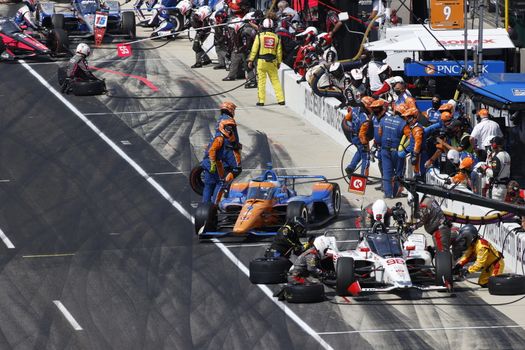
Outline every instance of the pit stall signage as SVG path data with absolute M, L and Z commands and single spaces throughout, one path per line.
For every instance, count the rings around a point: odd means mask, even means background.
M 430 27 L 434 30 L 451 30 L 464 29 L 464 0 L 430 0 Z

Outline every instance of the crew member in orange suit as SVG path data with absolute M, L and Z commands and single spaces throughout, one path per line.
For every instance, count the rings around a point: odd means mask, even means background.
M 407 150 L 410 152 L 410 160 L 413 167 L 414 175 L 417 177 L 421 176 L 420 162 L 421 160 L 421 153 L 423 149 L 424 133 L 424 128 L 418 124 L 417 119 L 419 115 L 419 112 L 417 108 L 409 108 L 403 115 L 407 122 L 407 125 L 405 129 L 405 135 L 410 135 L 410 142 Z

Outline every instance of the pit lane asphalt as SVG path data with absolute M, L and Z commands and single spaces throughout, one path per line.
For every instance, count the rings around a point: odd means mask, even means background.
M 191 224 L 161 197 L 117 155 L 40 84 L 22 66 L 1 64 L 0 71 L 4 82 L 0 87 L 0 95 L 10 96 L 2 115 L 0 178 L 11 180 L 0 184 L 0 227 L 16 246 L 15 250 L 1 249 L 0 343 L 2 348 L 140 349 L 177 348 L 299 348 L 314 349 L 320 346 L 280 310 L 232 264 L 213 243 L 196 242 Z M 327 302 L 311 305 L 289 305 L 316 332 L 331 332 L 322 336 L 333 348 L 380 349 L 449 349 L 478 348 L 521 349 L 525 339 L 525 332 L 503 314 L 486 304 L 473 291 L 463 288 L 454 299 L 440 293 L 389 294 L 351 301 L 347 306 Z M 162 113 L 149 111 L 215 109 L 218 100 L 205 98 L 176 100 L 138 100 L 67 97 L 70 101 L 149 173 L 177 173 L 153 177 L 188 210 L 198 198 L 192 194 L 185 175 L 200 156 L 214 123 L 215 112 Z M 334 165 L 339 150 L 326 137 L 279 106 L 251 111 L 256 91 L 240 89 L 230 96 L 242 107 L 238 111 L 245 168 L 259 167 L 270 160 L 277 167 L 311 166 L 315 162 L 321 166 Z M 196 72 L 188 69 L 192 62 L 188 40 L 179 40 L 158 51 L 138 51 L 130 61 L 106 62 L 95 60 L 114 57 L 114 52 L 97 50 L 91 64 L 147 77 L 162 89 L 163 94 L 199 94 L 224 90 L 232 84 L 217 84 L 219 73 L 208 68 Z M 113 94 L 151 94 L 134 79 L 103 73 Z M 264 247 L 229 248 L 245 265 L 264 251 Z M 53 304 L 52 300 L 61 300 L 82 327 L 83 331 L 74 331 Z M 56 65 L 44 64 L 31 67 L 55 85 Z M 345 203 L 342 218 L 333 227 L 349 226 L 352 220 L 349 205 Z M 69 253 L 76 255 L 40 258 L 23 256 Z M 337 169 L 304 171 L 337 176 Z M 302 138 L 316 141 L 294 146 Z

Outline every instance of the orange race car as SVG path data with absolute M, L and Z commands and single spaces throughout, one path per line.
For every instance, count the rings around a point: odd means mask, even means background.
M 228 235 L 244 235 L 267 236 L 275 235 L 277 230 L 289 218 L 297 216 L 303 217 L 312 226 L 322 225 L 338 215 L 341 203 L 341 195 L 338 183 L 329 183 L 324 176 L 312 175 L 288 175 L 278 176 L 272 169 L 264 171 L 263 175 L 248 182 L 241 182 L 233 183 L 218 204 L 210 203 L 201 203 L 195 212 L 195 231 L 199 238 L 209 238 Z M 313 184 L 311 195 L 298 195 L 295 189 L 297 179 L 302 179 Z

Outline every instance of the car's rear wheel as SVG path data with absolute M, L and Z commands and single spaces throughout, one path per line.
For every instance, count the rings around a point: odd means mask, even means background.
M 212 203 L 200 203 L 196 210 L 194 219 L 195 231 L 196 235 L 201 235 L 211 231 L 216 231 L 218 223 L 218 210 L 216 205 Z
M 346 296 L 350 295 L 348 288 L 356 281 L 355 276 L 354 263 L 354 259 L 350 257 L 341 257 L 337 259 L 336 276 L 336 291 L 337 295 L 342 296 Z
M 52 27 L 56 29 L 64 29 L 65 25 L 64 26 L 65 21 L 64 16 L 63 14 L 53 14 L 51 18 Z
M 302 217 L 305 221 L 307 224 L 309 221 L 309 215 L 308 210 L 305 203 L 302 201 L 293 201 L 288 203 L 286 215 L 286 219 L 289 220 L 293 219 L 295 217 Z
M 324 285 L 320 283 L 305 283 L 303 284 L 291 284 L 286 286 L 284 292 L 285 300 L 290 303 L 310 303 L 321 302 L 325 300 Z
M 332 187 L 332 203 L 334 211 L 334 216 L 336 216 L 339 214 L 341 206 L 341 193 L 339 185 L 336 183 L 331 183 Z
M 191 170 L 189 178 L 191 187 L 194 192 L 199 195 L 202 196 L 204 188 L 204 184 L 203 175 L 204 169 L 200 164 L 196 166 Z
M 69 52 L 69 39 L 66 33 L 63 29 L 59 28 L 55 28 L 50 33 L 47 41 L 48 43 L 48 48 L 51 49 L 54 54 L 64 53 Z
M 184 19 L 182 15 L 179 13 L 170 16 L 170 19 L 173 24 L 174 24 L 174 28 L 173 31 L 176 32 L 180 32 L 183 28 Z M 172 35 L 171 38 L 175 39 L 180 33 L 176 33 Z
M 135 16 L 133 12 L 122 12 L 121 25 L 121 33 L 129 36 L 129 39 L 134 39 L 136 36 L 136 27 Z
M 435 257 L 435 279 L 436 285 L 441 286 L 445 286 L 451 289 L 453 284 L 452 263 L 453 265 L 452 258 L 452 254 L 447 251 L 441 251 L 443 252 L 437 251 Z
M 292 265 L 292 263 L 286 257 L 276 257 L 274 258 L 257 258 L 251 261 L 249 265 L 250 276 L 248 277 L 253 284 L 270 284 L 285 283 L 287 280 L 287 273 Z

